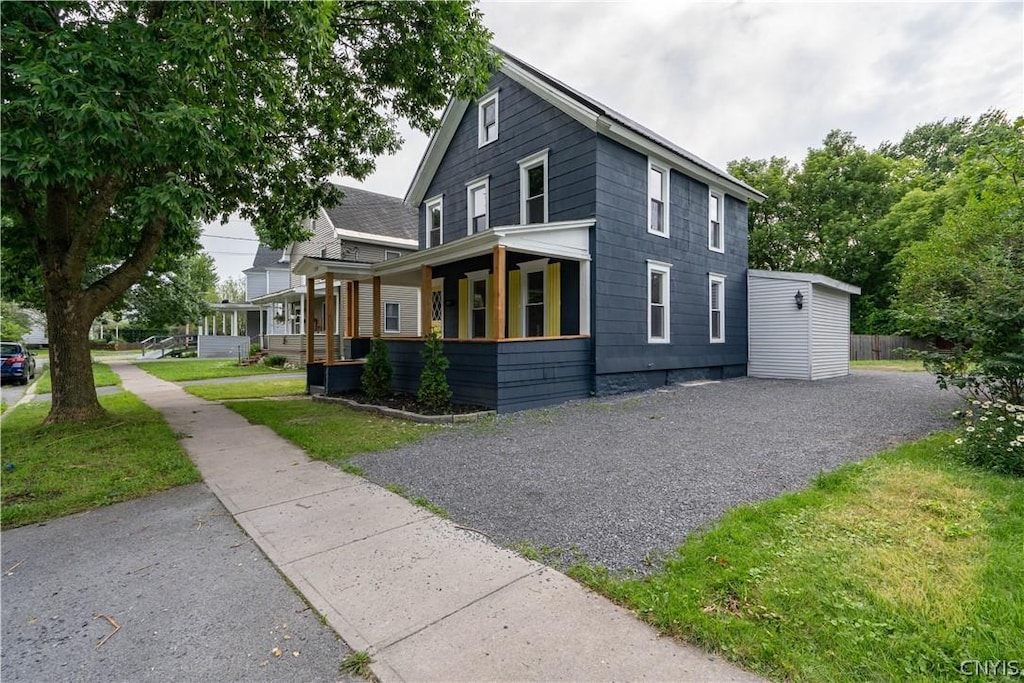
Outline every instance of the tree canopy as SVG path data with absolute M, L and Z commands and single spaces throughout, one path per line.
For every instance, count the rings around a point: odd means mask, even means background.
M 121 2 L 7 2 L 2 12 L 2 201 L 7 224 L 4 233 L 4 292 L 19 300 L 32 299 L 34 282 L 41 282 L 51 337 L 53 398 L 49 421 L 84 419 L 101 413 L 90 374 L 86 341 L 90 322 L 147 274 L 156 277 L 196 250 L 200 224 L 236 211 L 252 221 L 262 242 L 276 247 L 305 237 L 300 221 L 340 197 L 325 180 L 334 173 L 362 179 L 372 171 L 376 157 L 399 148 L 398 118 L 426 131 L 437 124 L 435 112 L 453 95 L 470 96 L 483 90 L 495 59 L 478 10 L 469 2 Z

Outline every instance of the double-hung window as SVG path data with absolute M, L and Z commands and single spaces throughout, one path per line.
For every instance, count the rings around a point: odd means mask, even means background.
M 548 222 L 548 149 L 544 150 L 519 161 L 520 171 L 521 224 L 535 224 Z
M 403 255 L 400 251 L 390 250 L 384 250 L 384 256 L 385 260 L 390 260 L 399 258 Z
M 470 336 L 474 338 L 486 338 L 487 309 L 487 278 L 485 276 L 470 280 Z
M 724 223 L 723 219 L 724 205 L 724 195 L 713 190 L 709 190 L 709 197 L 708 226 L 708 246 L 710 250 L 718 252 L 724 252 Z
M 475 234 L 487 230 L 489 226 L 489 179 L 485 177 L 467 183 L 467 234 Z
M 669 237 L 669 180 L 670 174 L 668 168 L 649 161 L 648 168 L 648 232 L 664 237 Z
M 396 302 L 384 302 L 384 332 L 395 333 L 400 332 L 400 304 Z
M 428 248 L 442 244 L 443 238 L 442 232 L 443 218 L 443 197 L 439 196 L 426 201 L 426 227 L 427 241 L 426 245 Z
M 478 147 L 482 147 L 498 139 L 498 91 L 496 90 L 489 93 L 479 100 L 478 109 Z
M 648 260 L 647 265 L 648 295 L 648 343 L 670 343 L 670 275 L 671 265 L 653 260 Z
M 720 343 L 725 341 L 724 327 L 725 321 L 725 276 L 711 273 L 709 277 L 709 319 L 710 343 Z

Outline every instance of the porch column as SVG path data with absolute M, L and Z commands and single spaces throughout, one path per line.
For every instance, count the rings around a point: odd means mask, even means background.
M 238 314 L 237 310 L 232 310 L 232 336 L 238 336 Z
M 212 334 L 213 336 L 217 336 L 217 317 L 218 317 L 216 313 L 215 313 L 211 316 L 212 318 Z
M 350 281 L 345 281 L 345 323 L 344 336 L 348 338 L 355 336 L 354 333 L 352 321 L 352 308 L 353 302 L 352 287 L 353 283 Z
M 314 361 L 314 329 L 312 317 L 308 317 L 305 321 L 306 358 L 308 364 Z M 315 293 L 315 280 L 312 278 L 307 278 L 306 289 L 306 297 L 311 300 Z
M 334 277 L 332 273 L 328 272 L 325 276 L 325 299 L 324 303 L 325 315 L 324 328 L 326 337 L 325 342 L 325 348 L 326 362 L 328 365 L 334 362 L 334 325 L 335 321 L 334 316 Z
M 373 317 L 373 327 L 372 334 L 375 338 L 381 336 L 381 282 L 379 276 L 373 276 L 372 283 Z
M 337 284 L 337 296 L 335 300 L 335 329 L 331 332 L 340 336 L 342 323 L 341 318 L 341 312 L 342 300 L 341 285 Z
M 359 280 L 352 281 L 352 296 L 351 300 L 350 313 L 352 317 L 353 325 L 353 337 L 359 337 L 361 332 L 360 327 L 360 318 L 359 303 L 360 299 L 359 286 Z
M 422 274 L 420 304 L 420 336 L 425 337 L 431 333 L 432 317 L 432 267 L 428 265 L 422 266 Z
M 314 299 L 309 296 L 305 297 L 300 296 L 300 308 L 299 312 L 300 330 L 304 326 L 307 317 L 315 322 L 314 315 L 308 314 L 312 309 L 312 304 Z M 315 296 L 315 288 L 314 292 L 313 296 Z M 315 329 L 315 325 L 311 329 Z
M 498 245 L 493 248 L 493 266 L 495 295 L 495 304 L 493 312 L 493 326 L 496 339 L 504 339 L 506 335 L 505 327 L 506 323 L 506 246 Z

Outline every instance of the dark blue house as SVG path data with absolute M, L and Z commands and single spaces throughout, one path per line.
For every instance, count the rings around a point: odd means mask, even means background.
M 567 399 L 654 387 L 685 380 L 744 376 L 747 364 L 747 203 L 765 198 L 760 192 L 646 128 L 504 52 L 503 63 L 480 100 L 450 102 L 404 199 L 419 211 L 419 251 L 372 266 L 372 285 L 376 292 L 382 283 L 420 287 L 421 330 L 441 329 L 451 366 L 448 376 L 457 400 L 506 411 L 560 402 Z M 397 390 L 416 390 L 423 338 L 388 339 Z M 310 278 L 347 274 L 329 260 L 306 257 L 294 270 Z

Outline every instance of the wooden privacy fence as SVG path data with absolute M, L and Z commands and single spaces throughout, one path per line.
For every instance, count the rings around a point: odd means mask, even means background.
M 905 336 L 877 335 L 850 335 L 850 360 L 889 360 L 903 358 L 904 354 L 900 353 L 898 349 L 928 350 L 932 346 L 926 341 Z

